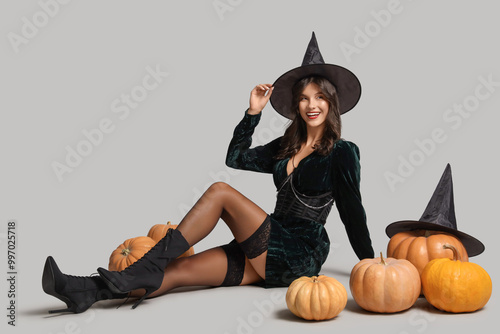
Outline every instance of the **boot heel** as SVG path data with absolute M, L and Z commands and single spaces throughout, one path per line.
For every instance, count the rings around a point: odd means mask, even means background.
M 72 312 L 76 313 L 76 308 L 72 306 L 73 307 L 69 307 L 65 309 L 51 310 L 48 311 L 49 314 L 61 313 L 66 312 Z
M 158 289 L 150 290 L 147 289 L 145 294 L 132 306 L 132 309 L 134 309 L 147 297 L 152 293 Z

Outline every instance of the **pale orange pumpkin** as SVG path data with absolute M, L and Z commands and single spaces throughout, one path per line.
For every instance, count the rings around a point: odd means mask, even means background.
M 164 237 L 169 229 L 175 229 L 179 226 L 174 224 L 173 224 L 169 221 L 168 220 L 167 224 L 157 224 L 151 227 L 147 235 L 149 237 L 158 242 Z M 178 258 L 186 257 L 190 256 L 194 254 L 194 250 L 191 246 L 185 253 L 181 254 Z
M 492 293 L 492 281 L 488 273 L 482 267 L 475 263 L 460 261 L 458 252 L 454 246 L 446 244 L 443 247 L 452 251 L 453 255 L 453 259 L 446 258 L 433 260 L 428 263 L 424 269 L 421 276 L 422 280 L 423 293 L 429 303 L 441 310 L 454 313 L 471 312 L 475 311 L 484 307 L 490 298 Z
M 443 249 L 443 244 L 450 244 L 454 246 L 459 253 L 461 258 L 464 262 L 468 261 L 468 254 L 461 241 L 453 235 L 442 231 L 424 230 L 414 230 L 397 233 L 390 240 L 387 249 L 387 256 L 399 259 L 405 259 L 409 261 L 416 267 L 420 274 L 429 261 L 439 258 L 453 258 L 453 252 L 448 249 Z
M 392 313 L 402 311 L 411 307 L 419 297 L 421 288 L 420 276 L 415 266 L 408 261 L 403 259 L 388 258 L 384 259 L 381 252 L 380 258 L 364 259 L 354 266 L 351 272 L 350 279 L 350 289 L 354 299 L 359 306 L 368 311 L 380 313 Z
M 109 259 L 108 269 L 112 271 L 121 271 L 135 262 L 139 259 L 153 247 L 157 243 L 149 237 L 141 236 L 139 237 L 131 238 L 126 240 L 113 251 Z
M 301 318 L 308 320 L 324 320 L 334 318 L 345 308 L 347 301 L 347 292 L 344 286 L 334 278 L 323 275 L 310 277 L 304 276 L 293 281 L 288 288 L 286 295 L 286 300 L 287 306 L 292 313 Z

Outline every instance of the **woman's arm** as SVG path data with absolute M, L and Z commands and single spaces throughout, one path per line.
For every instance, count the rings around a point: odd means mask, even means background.
M 360 174 L 359 151 L 358 147 L 352 142 L 342 140 L 336 143 L 334 159 L 334 185 L 333 185 L 336 204 L 339 214 L 344 225 L 350 242 L 353 249 L 359 259 L 368 258 L 373 258 L 374 254 L 366 221 L 366 215 L 362 203 L 360 191 Z
M 274 162 L 274 157 L 279 150 L 280 138 L 271 142 L 266 145 L 260 146 L 250 149 L 252 141 L 252 137 L 255 128 L 260 121 L 261 113 L 271 96 L 273 89 L 272 84 L 259 84 L 254 87 L 250 94 L 249 108 L 246 111 L 243 120 L 239 123 L 234 131 L 232 140 L 231 140 L 226 158 L 226 165 L 234 168 L 268 173 L 272 173 Z
M 280 140 L 282 138 L 278 138 L 265 145 L 260 146 L 250 149 L 252 141 L 252 137 L 255 128 L 259 122 L 261 115 L 260 113 L 253 115 L 248 113 L 249 109 L 245 113 L 244 117 L 236 127 L 234 131 L 232 140 L 230 142 L 226 158 L 226 165 L 233 168 L 268 173 L 272 173 L 273 166 L 275 161 L 274 157 L 279 150 Z

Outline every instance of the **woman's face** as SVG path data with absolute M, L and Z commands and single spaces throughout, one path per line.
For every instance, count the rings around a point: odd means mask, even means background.
M 300 115 L 305 122 L 308 127 L 314 128 L 319 126 L 323 126 L 329 110 L 329 104 L 324 95 L 317 84 L 313 83 L 309 83 L 303 90 L 299 100 L 299 111 Z

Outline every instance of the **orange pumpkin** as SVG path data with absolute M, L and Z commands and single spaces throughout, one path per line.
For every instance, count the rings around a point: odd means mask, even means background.
M 293 281 L 288 288 L 286 295 L 286 300 L 287 306 L 292 313 L 301 318 L 308 320 L 324 320 L 334 318 L 345 308 L 347 301 L 347 292 L 344 286 L 334 278 L 322 275 L 310 277 L 304 276 Z
M 157 224 L 151 227 L 149 231 L 147 236 L 158 242 L 164 237 L 169 229 L 175 229 L 179 226 L 170 223 L 172 222 L 168 221 L 167 224 Z M 191 246 L 186 252 L 179 256 L 179 258 L 186 257 L 190 256 L 194 254 L 194 250 Z
M 135 262 L 139 259 L 153 247 L 157 243 L 149 237 L 141 236 L 139 237 L 131 238 L 126 240 L 113 251 L 109 259 L 108 269 L 112 271 L 119 271 L 123 270 Z
M 492 293 L 492 281 L 486 270 L 477 264 L 469 262 L 464 262 L 460 261 L 458 252 L 454 246 L 446 244 L 443 247 L 452 251 L 453 255 L 453 259 L 436 259 L 429 262 L 424 269 L 421 276 L 422 280 L 422 286 L 424 295 L 429 303 L 441 310 L 454 313 L 472 312 L 482 308 L 488 301 Z
M 421 288 L 420 275 L 414 265 L 408 261 L 403 259 L 388 258 L 384 259 L 381 253 L 379 258 L 368 259 L 364 259 L 354 266 L 351 272 L 350 279 L 350 289 L 354 299 L 359 306 L 368 311 L 380 313 L 392 313 L 402 311 L 411 307 L 419 297 Z
M 443 244 L 451 244 L 456 248 L 464 262 L 468 260 L 468 255 L 466 250 L 460 240 L 453 235 L 442 231 L 424 230 L 415 230 L 396 233 L 390 240 L 387 249 L 387 256 L 399 259 L 405 259 L 411 262 L 421 274 L 424 268 L 429 261 L 439 258 L 453 258 L 453 252 L 448 249 L 443 249 Z

